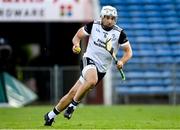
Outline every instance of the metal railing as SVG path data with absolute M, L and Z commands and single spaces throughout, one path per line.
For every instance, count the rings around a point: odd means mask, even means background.
M 18 67 L 17 70 L 17 76 L 19 80 L 23 82 L 29 87 L 36 88 L 35 91 L 41 96 L 40 99 L 53 103 L 57 103 L 59 99 L 69 91 L 69 90 L 79 77 L 80 73 L 80 69 L 79 66 L 59 66 L 55 65 L 54 67 Z M 133 65 L 127 64 L 124 69 L 127 79 L 124 84 L 120 79 L 121 79 L 119 72 L 115 69 L 117 68 L 113 67 L 112 66 L 111 77 L 105 82 L 104 87 L 104 94 L 107 87 L 108 94 L 110 92 L 112 97 L 104 97 L 104 98 L 108 98 L 114 100 L 113 98 L 118 98 L 114 92 L 115 88 L 119 82 L 120 86 L 126 85 L 126 83 L 130 82 L 134 79 L 138 79 L 138 77 L 133 77 L 134 75 L 133 71 L 136 71 L 136 73 L 141 73 L 136 70 L 140 68 L 146 70 L 144 71 L 148 71 L 148 69 L 154 69 L 153 66 L 149 65 L 144 65 L 140 64 L 136 66 L 132 64 Z M 176 91 L 175 90 L 180 87 L 179 85 L 180 77 L 180 69 L 179 64 L 174 64 L 170 65 L 164 65 L 165 67 L 163 68 L 162 65 L 156 65 L 160 67 L 159 71 L 163 71 L 163 69 L 169 69 L 167 70 L 171 73 L 169 78 L 165 75 L 158 78 L 165 78 L 171 80 L 171 82 L 170 86 L 172 86 L 174 90 L 169 96 L 171 105 L 172 104 L 176 104 L 180 102 L 180 98 Z M 112 86 L 113 90 L 113 91 L 109 91 L 109 90 Z M 29 83 L 29 81 L 33 81 L 33 83 Z M 118 103 L 113 101 L 112 101 L 112 103 Z M 155 76 L 151 78 L 155 79 Z M 108 84 L 111 82 L 113 84 Z M 139 78 L 142 80 L 140 76 Z M 107 96 L 107 94 L 103 95 Z M 146 77 L 143 78 L 146 79 Z
M 127 78 L 125 82 L 120 81 L 121 78 L 119 73 L 117 72 L 115 67 L 112 67 L 112 74 L 113 72 L 112 79 L 112 86 L 115 90 L 113 95 L 118 95 L 125 100 L 123 101 L 126 102 L 125 99 L 127 99 L 127 97 L 132 97 L 132 95 L 134 99 L 139 96 L 161 96 L 165 95 L 168 96 L 167 103 L 174 104 L 174 105 L 179 104 L 180 100 L 180 64 L 176 64 L 164 63 L 163 64 L 159 63 L 150 64 L 142 63 L 130 63 L 125 66 L 124 70 Z M 114 101 L 116 104 L 119 97 L 115 97 Z M 129 99 L 128 102 L 130 102 Z
M 40 96 L 39 99 L 40 101 L 45 102 L 49 101 L 52 103 L 56 103 L 59 99 L 61 97 L 64 95 L 79 76 L 79 68 L 78 66 L 74 66 L 60 67 L 56 65 L 53 67 L 18 67 L 17 70 L 17 78 L 29 87 L 29 88 L 34 89 L 35 92 Z

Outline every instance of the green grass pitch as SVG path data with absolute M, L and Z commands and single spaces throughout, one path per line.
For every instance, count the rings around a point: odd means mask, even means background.
M 156 105 L 128 105 L 106 106 L 98 106 L 84 105 L 86 106 L 81 106 L 77 108 L 73 115 L 72 119 L 68 120 L 63 117 L 63 114 L 61 114 L 56 118 L 55 122 L 52 127 L 43 126 L 44 123 L 43 116 L 45 113 L 52 109 L 53 106 L 30 106 L 19 108 L 0 108 L 0 129 L 84 129 L 82 130 L 89 129 L 145 129 L 180 129 L 180 106 Z

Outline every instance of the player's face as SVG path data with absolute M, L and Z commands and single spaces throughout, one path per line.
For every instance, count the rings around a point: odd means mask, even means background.
M 104 16 L 102 19 L 102 25 L 106 28 L 111 28 L 115 25 L 116 21 L 116 17 L 112 16 Z

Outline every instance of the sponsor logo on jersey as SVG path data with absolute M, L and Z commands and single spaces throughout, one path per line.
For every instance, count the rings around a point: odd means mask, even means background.
M 94 40 L 94 44 L 100 47 L 105 48 L 106 44 L 105 46 L 106 43 L 103 41 L 99 39 L 98 39 L 96 43 Z

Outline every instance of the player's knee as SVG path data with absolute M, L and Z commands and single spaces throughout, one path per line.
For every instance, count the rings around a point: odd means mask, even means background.
M 92 79 L 87 81 L 90 87 L 91 90 L 96 84 L 97 82 L 97 79 Z

